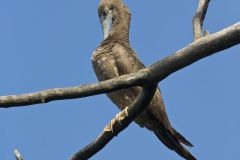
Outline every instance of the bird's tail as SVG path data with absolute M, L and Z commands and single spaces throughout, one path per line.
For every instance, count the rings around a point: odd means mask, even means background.
M 174 133 L 174 134 L 181 143 L 190 147 L 193 147 L 193 143 L 192 145 L 191 142 L 189 142 L 186 138 L 173 128 L 172 129 Z
M 180 144 L 180 142 L 189 146 L 193 146 L 190 142 L 185 139 L 182 135 L 175 130 L 173 128 L 173 132 L 175 133 L 171 133 L 168 129 L 161 125 L 161 127 L 155 127 L 153 131 L 154 131 L 155 135 L 159 138 L 160 141 L 166 145 L 169 149 L 173 150 L 178 154 L 187 160 L 197 160 L 193 155 Z

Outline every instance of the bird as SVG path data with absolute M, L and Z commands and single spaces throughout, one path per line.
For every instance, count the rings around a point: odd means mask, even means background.
M 114 78 L 119 76 L 137 72 L 145 67 L 143 63 L 139 59 L 135 51 L 131 48 L 129 40 L 129 33 L 131 17 L 131 13 L 125 3 L 121 0 L 100 0 L 98 10 L 98 14 L 102 27 L 104 39 L 103 40 L 93 53 L 91 58 L 92 62 L 93 69 L 99 81 L 102 81 Z M 151 102 L 146 108 L 134 121 L 141 127 L 147 128 L 148 130 L 152 131 L 165 146 L 174 151 L 182 157 L 187 160 L 197 160 L 183 145 L 183 144 L 190 147 L 194 146 L 171 126 L 170 122 L 167 115 L 164 103 L 162 98 L 160 89 L 158 88 L 155 93 Z M 141 88 L 137 86 L 128 88 L 108 93 L 107 95 L 114 104 L 121 110 L 122 110 L 131 105 L 140 92 Z

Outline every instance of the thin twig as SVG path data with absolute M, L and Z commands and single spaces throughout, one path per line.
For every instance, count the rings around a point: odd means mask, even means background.
M 96 140 L 95 140 L 90 144 L 75 154 L 71 159 L 72 160 L 86 160 L 93 156 L 94 155 L 99 151 L 117 135 L 127 127 L 149 104 L 156 90 L 157 85 L 152 85 L 154 86 L 148 86 L 143 88 L 139 95 L 135 100 L 131 106 L 127 107 L 122 111 L 118 114 L 116 116 L 104 129 L 103 133 L 100 134 Z
M 15 148 L 14 153 L 16 160 L 24 160 L 20 152 L 16 149 Z
M 208 36 L 202 38 L 190 44 L 184 48 L 169 56 L 155 63 L 149 67 L 132 74 L 122 76 L 109 80 L 89 85 L 84 85 L 76 87 L 53 89 L 51 89 L 34 93 L 20 95 L 8 96 L 0 96 L 0 108 L 6 108 L 18 106 L 22 106 L 45 103 L 56 100 L 80 98 L 100 94 L 110 92 L 129 87 L 138 85 L 141 86 L 148 83 L 153 83 L 161 81 L 169 75 L 199 60 L 205 57 L 209 56 L 213 54 L 231 47 L 240 43 L 240 22 L 233 25 L 218 32 L 212 34 Z
M 203 34 L 202 28 L 204 19 L 207 12 L 208 6 L 210 2 L 210 0 L 199 0 L 199 4 L 195 15 L 193 19 L 193 24 L 194 36 L 194 40 L 196 40 L 201 38 Z

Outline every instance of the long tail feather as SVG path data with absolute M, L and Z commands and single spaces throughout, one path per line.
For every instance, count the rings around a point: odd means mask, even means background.
M 190 146 L 188 147 L 193 147 L 193 143 L 192 145 L 191 142 L 190 142 L 182 135 L 173 128 L 172 129 L 174 133 L 177 137 L 178 140 L 185 145 Z
M 163 126 L 159 127 L 159 126 L 155 128 L 153 130 L 155 134 L 160 140 L 163 143 L 170 149 L 175 151 L 178 154 L 187 160 L 196 160 L 196 158 L 180 144 L 179 139 L 178 141 L 178 136 L 174 135 L 170 132 L 164 127 Z M 181 138 L 183 137 L 182 135 Z

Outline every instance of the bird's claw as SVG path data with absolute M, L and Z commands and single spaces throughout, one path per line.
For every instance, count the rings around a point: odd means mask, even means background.
M 111 121 L 109 125 L 105 127 L 105 129 L 103 130 L 107 131 L 111 131 L 112 133 L 113 134 L 117 136 L 117 133 L 115 133 L 114 128 L 115 123 L 116 125 L 116 121 L 121 127 L 122 125 L 121 121 L 127 117 L 128 115 L 128 108 L 127 106 L 124 110 L 117 114 L 116 113 L 116 117 L 112 120 Z

